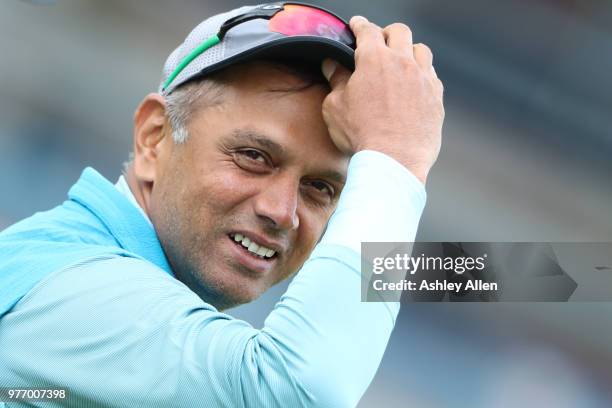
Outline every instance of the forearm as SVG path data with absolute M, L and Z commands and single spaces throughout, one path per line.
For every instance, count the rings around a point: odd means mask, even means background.
M 334 406 L 354 406 L 365 391 L 377 370 L 399 311 L 399 303 L 361 303 L 360 245 L 362 241 L 413 241 L 425 201 L 425 192 L 422 184 L 406 169 L 392 159 L 377 152 L 362 152 L 352 160 L 349 169 L 349 178 L 337 210 L 334 214 L 324 237 L 267 320 L 263 331 L 277 342 L 291 372 L 299 379 L 303 386 L 317 397 L 321 396 Z

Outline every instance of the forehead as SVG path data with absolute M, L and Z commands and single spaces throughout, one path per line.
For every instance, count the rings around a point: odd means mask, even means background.
M 329 92 L 329 87 L 319 82 L 317 78 L 307 77 L 303 70 L 301 74 L 296 74 L 291 68 L 267 61 L 256 61 L 248 63 L 236 65 L 221 71 L 216 78 L 221 87 L 220 110 L 227 114 L 232 116 L 232 120 L 248 119 L 250 121 L 272 121 L 280 125 L 293 125 L 308 126 L 311 133 L 323 134 L 327 135 L 327 128 L 324 123 L 322 113 L 322 104 L 325 97 Z
M 227 70 L 221 80 L 223 84 L 222 102 L 211 109 L 205 109 L 194 116 L 190 132 L 205 133 L 216 138 L 235 140 L 237 134 L 257 134 L 261 140 L 266 138 L 278 145 L 283 147 L 282 151 L 285 157 L 302 156 L 325 163 L 337 162 L 341 166 L 348 157 L 337 149 L 331 140 L 321 111 L 323 100 L 330 90 L 327 86 L 314 83 L 308 83 L 301 77 L 268 63 L 254 63 L 241 65 Z

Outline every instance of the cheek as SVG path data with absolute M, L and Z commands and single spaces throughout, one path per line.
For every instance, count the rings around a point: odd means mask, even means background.
M 159 234 L 165 235 L 172 224 L 174 219 L 180 218 L 177 212 L 179 211 L 177 198 L 181 193 L 181 185 L 170 181 L 177 175 L 169 172 L 173 170 L 171 168 L 167 173 L 172 175 L 156 179 L 151 192 L 149 204 L 150 216 Z
M 325 223 L 323 223 L 317 219 L 311 219 L 300 216 L 300 226 L 297 232 L 297 236 L 293 244 L 293 251 L 291 256 L 287 261 L 285 265 L 281 267 L 281 272 L 275 283 L 277 283 L 287 278 L 300 269 L 311 254 L 323 231 Z
M 301 258 L 307 258 L 310 254 L 319 240 L 324 230 L 330 215 L 326 212 L 325 214 L 313 212 L 308 212 L 310 213 L 300 216 L 300 226 L 298 232 L 298 239 L 296 243 L 296 254 Z
M 210 220 L 214 223 L 221 224 L 235 218 L 241 210 L 240 206 L 252 196 L 257 188 L 256 183 L 241 174 L 234 166 L 223 163 L 219 165 L 214 169 L 205 169 L 198 173 L 196 181 L 182 193 L 181 200 L 188 202 L 190 212 L 198 214 L 203 218 Z

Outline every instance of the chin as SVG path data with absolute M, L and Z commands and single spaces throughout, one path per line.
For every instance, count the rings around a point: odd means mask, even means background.
M 212 305 L 219 310 L 224 310 L 239 306 L 254 301 L 264 293 L 267 288 L 261 288 L 261 282 L 255 282 L 251 279 L 243 278 L 241 279 L 221 279 L 217 280 L 213 279 L 196 279 L 195 285 L 186 284 L 190 289 L 196 293 L 203 301 Z
M 204 300 L 208 303 L 213 305 L 218 310 L 225 310 L 249 303 L 255 300 L 261 296 L 261 293 L 253 294 L 249 293 L 249 294 L 242 293 L 236 294 L 224 294 L 217 296 L 213 299 Z

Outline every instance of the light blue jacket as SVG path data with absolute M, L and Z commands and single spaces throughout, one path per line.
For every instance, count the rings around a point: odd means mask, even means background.
M 43 402 L 40 406 L 249 407 L 355 406 L 371 382 L 381 359 L 400 307 L 395 303 L 360 303 L 360 256 L 348 247 L 321 241 L 259 330 L 213 308 L 173 276 L 152 226 L 124 195 L 93 169 L 87 168 L 69 193 L 69 200 L 53 210 L 36 214 L 0 233 L 0 386 L 69 388 L 69 399 L 55 403 Z M 407 186 L 415 203 L 409 232 L 413 237 L 424 202 L 423 191 Z
M 154 231 L 138 211 L 115 187 L 92 168 L 88 168 L 83 171 L 81 178 L 69 191 L 67 200 L 61 205 L 49 211 L 38 213 L 12 226 L 0 233 L 0 310 L 0 317 L 9 310 L 36 284 L 50 273 L 75 263 L 102 256 L 118 256 L 131 257 L 148 260 L 172 276 L 172 273 Z

